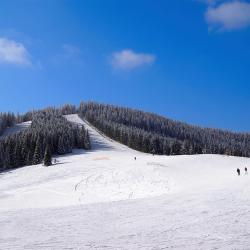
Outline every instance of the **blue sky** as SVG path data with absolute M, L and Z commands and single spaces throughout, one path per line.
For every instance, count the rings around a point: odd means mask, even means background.
M 248 113 L 250 106 L 250 3 L 246 1 L 200 0 L 177 0 L 173 1 L 147 0 L 107 0 L 103 1 L 95 0 L 84 1 L 76 0 L 1 0 L 0 8 L 0 111 L 24 112 L 36 108 L 67 103 L 79 104 L 80 100 L 92 100 L 136 108 L 157 113 L 175 119 L 198 125 L 223 128 L 238 131 L 250 131 L 250 117 Z

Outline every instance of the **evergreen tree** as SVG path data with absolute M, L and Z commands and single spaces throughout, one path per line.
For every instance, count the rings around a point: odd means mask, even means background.
M 44 159 L 44 165 L 47 166 L 51 166 L 52 164 L 52 158 L 51 153 L 49 147 L 49 145 L 47 145 L 45 150 Z
M 42 158 L 41 155 L 41 148 L 40 139 L 38 138 L 37 140 L 35 149 L 33 159 L 33 164 L 36 165 L 40 163 L 41 163 Z
M 85 136 L 81 139 L 84 141 L 83 148 L 87 150 L 90 150 L 91 148 L 91 146 L 89 134 L 88 129 L 83 135 Z M 84 131 L 84 128 L 82 128 L 82 131 Z

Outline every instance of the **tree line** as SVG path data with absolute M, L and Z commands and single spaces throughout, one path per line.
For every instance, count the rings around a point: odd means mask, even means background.
M 52 154 L 65 154 L 71 152 L 73 148 L 78 148 L 91 149 L 88 131 L 81 127 L 72 124 L 65 119 L 63 115 L 78 113 L 80 116 L 88 121 L 109 137 L 139 151 L 148 153 L 168 155 L 191 154 L 219 154 L 250 157 L 250 133 L 234 133 L 226 130 L 205 128 L 190 125 L 185 123 L 172 120 L 155 114 L 118 106 L 101 104 L 93 102 L 81 102 L 79 106 L 67 104 L 58 108 L 50 107 L 43 110 L 37 110 L 30 111 L 22 115 L 15 115 L 12 113 L 0 113 L 0 136 L 7 127 L 12 127 L 15 123 L 33 120 L 31 126 L 27 129 L 21 132 L 5 137 L 0 137 L 0 170 L 40 163 L 43 161 L 49 166 Z
M 38 164 L 44 161 L 45 165 L 50 165 L 52 154 L 64 154 L 72 152 L 72 148 L 77 148 L 90 149 L 91 147 L 88 131 L 82 126 L 73 125 L 64 118 L 60 109 L 49 108 L 44 110 L 31 112 L 22 119 L 31 118 L 32 122 L 31 126 L 27 129 L 18 133 L 4 137 L 0 139 L 0 170 L 10 169 L 27 165 Z
M 132 109 L 109 105 L 101 104 L 93 102 L 82 102 L 78 108 L 79 115 L 86 119 L 104 133 L 114 139 L 132 148 L 143 152 L 150 153 L 170 155 L 185 154 L 220 154 L 236 156 L 241 156 L 250 157 L 250 133 L 235 133 L 219 129 L 202 128 L 198 126 L 189 125 L 185 123 L 172 120 L 155 114 Z

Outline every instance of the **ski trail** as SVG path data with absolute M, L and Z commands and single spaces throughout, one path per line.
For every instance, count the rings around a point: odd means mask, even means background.
M 84 126 L 84 128 L 88 130 L 89 133 L 92 150 L 113 151 L 131 152 L 132 153 L 140 154 L 141 152 L 136 151 L 122 144 L 111 139 L 105 135 L 93 126 L 87 121 L 85 119 L 81 119 L 77 114 L 73 114 L 69 115 L 65 115 L 64 117 L 69 121 L 79 126 Z
M 111 249 L 129 250 L 134 249 L 178 249 L 182 250 L 201 249 L 250 249 L 249 221 L 250 217 L 250 184 L 248 175 L 237 176 L 236 168 L 243 170 L 245 166 L 250 166 L 250 160 L 242 157 L 231 157 L 218 155 L 162 156 L 139 153 L 124 146 L 102 135 L 99 131 L 76 115 L 65 116 L 70 121 L 89 130 L 91 140 L 94 146 L 92 150 L 74 150 L 72 154 L 60 156 L 55 156 L 60 164 L 45 168 L 41 165 L 23 167 L 0 174 L 0 249 L 20 250 L 25 249 Z
M 7 136 L 20 132 L 30 127 L 32 122 L 30 121 L 25 122 L 16 124 L 13 126 L 6 129 L 5 129 L 4 133 L 0 136 L 0 140 L 1 139 Z

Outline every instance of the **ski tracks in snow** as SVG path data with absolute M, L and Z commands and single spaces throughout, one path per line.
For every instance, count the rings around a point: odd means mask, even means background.
M 25 249 L 77 249 L 81 250 L 90 249 L 117 249 L 122 250 L 141 249 L 145 250 L 160 249 L 207 249 L 249 249 L 250 243 L 249 225 L 250 215 L 250 176 L 236 176 L 236 168 L 242 168 L 250 164 L 250 160 L 245 158 L 210 155 L 180 156 L 154 156 L 137 152 L 107 138 L 81 119 L 76 115 L 70 115 L 67 119 L 85 126 L 89 131 L 94 146 L 91 151 L 75 150 L 73 154 L 57 157 L 61 164 L 45 168 L 40 165 L 21 168 L 0 175 L 0 215 L 0 249 L 20 250 Z

